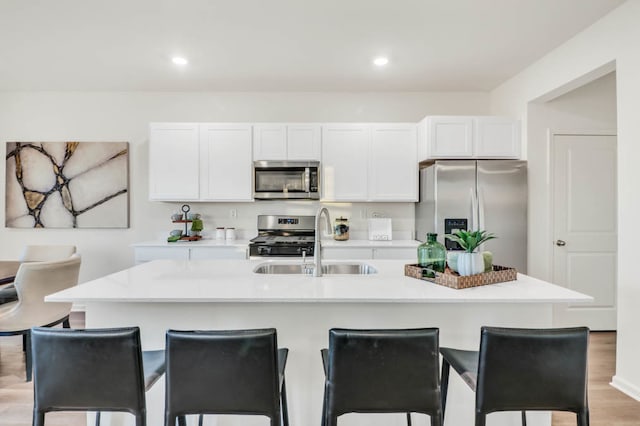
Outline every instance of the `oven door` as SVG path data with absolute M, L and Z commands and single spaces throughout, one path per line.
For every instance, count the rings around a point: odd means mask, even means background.
M 318 162 L 286 162 L 264 161 L 254 161 L 254 199 L 319 199 L 318 182 Z

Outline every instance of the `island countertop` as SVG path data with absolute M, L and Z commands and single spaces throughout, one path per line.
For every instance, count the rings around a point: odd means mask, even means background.
M 407 261 L 393 260 L 339 261 L 325 261 L 324 264 L 347 263 L 365 263 L 374 267 L 378 272 L 370 275 L 327 275 L 317 277 L 295 274 L 259 274 L 252 272 L 256 266 L 263 263 L 300 263 L 300 260 L 210 260 L 196 261 L 174 260 L 157 260 L 135 266 L 48 296 L 44 299 L 49 302 L 74 302 L 78 303 L 105 302 L 133 302 L 142 303 L 175 302 L 304 303 L 544 303 L 577 303 L 592 302 L 592 297 L 522 274 L 514 281 L 458 290 L 404 276 L 404 265 Z

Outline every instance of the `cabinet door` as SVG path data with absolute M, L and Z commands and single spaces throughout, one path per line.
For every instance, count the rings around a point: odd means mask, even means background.
M 199 196 L 199 128 L 197 123 L 151 123 L 149 141 L 149 200 L 185 201 L 197 200 Z
M 305 124 L 287 125 L 287 160 L 320 160 L 321 152 L 320 146 L 321 142 L 321 131 L 319 125 Z
M 321 163 L 322 199 L 328 201 L 367 201 L 368 155 L 370 135 L 370 127 L 366 125 L 335 124 L 322 126 L 322 159 Z
M 275 125 L 266 124 L 253 126 L 253 160 L 287 160 L 287 129 L 285 125 L 273 124 Z
M 504 117 L 476 117 L 474 125 L 475 133 L 474 137 L 475 143 L 475 154 L 477 158 L 502 158 L 519 159 L 521 154 L 520 126 L 518 121 Z
M 428 150 L 430 158 L 470 158 L 474 156 L 473 143 L 473 118 L 462 116 L 435 116 L 428 118 L 427 123 L 428 130 L 427 135 Z
M 252 130 L 250 125 L 240 124 L 202 124 L 200 130 L 201 166 L 201 199 L 208 201 L 252 201 Z
M 414 202 L 418 200 L 417 186 L 418 178 L 417 145 L 416 124 L 381 124 L 372 126 L 372 133 L 370 149 L 369 188 L 369 201 L 403 201 Z

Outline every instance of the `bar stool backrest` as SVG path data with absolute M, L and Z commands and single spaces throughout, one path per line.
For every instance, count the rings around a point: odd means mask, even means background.
M 589 329 L 585 327 L 558 329 L 523 329 L 483 327 L 481 333 L 476 400 L 476 411 L 487 413 L 498 411 L 525 410 L 556 410 L 580 412 L 587 408 L 587 354 Z
M 354 412 L 417 412 L 440 417 L 439 345 L 437 327 L 424 329 L 377 330 L 330 329 L 329 342 L 326 389 L 325 389 L 327 412 L 334 416 Z
M 91 329 L 81 330 L 42 328 L 37 327 L 31 330 L 32 339 L 34 370 L 34 425 L 43 424 L 36 422 L 37 415 L 51 411 L 119 411 L 131 413 L 144 420 L 145 412 L 144 382 L 139 329 L 134 327 L 111 329 Z
M 265 415 L 272 419 L 272 424 L 280 420 L 280 391 L 278 369 L 277 340 L 275 329 L 258 329 L 252 330 L 194 331 L 184 331 L 168 330 L 166 336 L 166 365 L 165 420 L 166 424 L 174 425 L 176 416 L 192 414 L 244 414 Z

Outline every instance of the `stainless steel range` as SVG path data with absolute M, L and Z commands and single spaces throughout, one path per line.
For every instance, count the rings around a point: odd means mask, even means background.
M 258 232 L 258 236 L 250 240 L 249 249 L 250 256 L 267 257 L 271 256 L 292 257 L 299 257 L 303 256 L 303 251 L 306 256 L 314 256 L 315 216 L 292 216 L 270 215 L 259 215 L 257 224 Z

